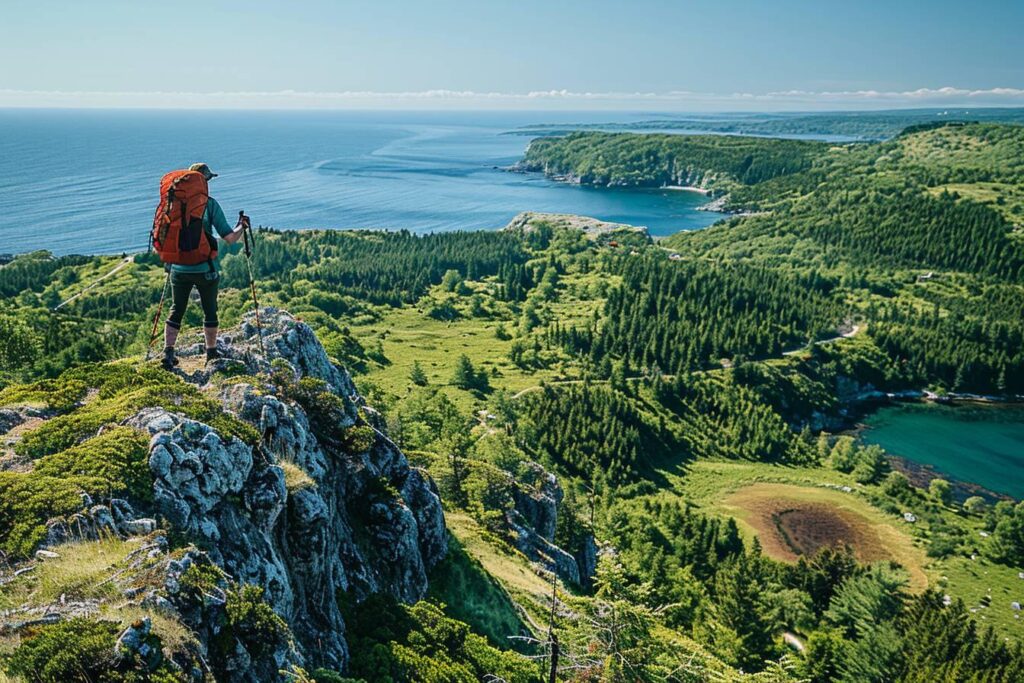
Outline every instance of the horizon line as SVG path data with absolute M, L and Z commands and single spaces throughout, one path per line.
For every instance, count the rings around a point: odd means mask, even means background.
M 896 91 L 872 90 L 811 91 L 794 89 L 761 93 L 736 92 L 728 94 L 695 92 L 687 90 L 618 92 L 575 91 L 560 89 L 513 92 L 436 89 L 417 91 L 302 91 L 298 90 L 181 92 L 169 91 L 36 90 L 0 89 L 0 109 L 111 109 L 308 110 L 489 110 L 566 111 L 615 111 L 659 108 L 681 112 L 770 111 L 843 111 L 929 108 L 933 107 L 980 108 L 1024 106 L 1024 88 L 1001 87 L 984 89 L 945 87 Z

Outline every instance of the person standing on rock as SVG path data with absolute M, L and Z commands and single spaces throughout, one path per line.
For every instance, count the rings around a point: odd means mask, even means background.
M 230 226 L 219 203 L 209 195 L 208 182 L 217 176 L 206 163 L 195 163 L 186 170 L 174 171 L 165 175 L 161 182 L 161 198 L 156 213 L 151 237 L 152 245 L 168 269 L 172 295 L 171 311 L 165 323 L 164 336 L 165 345 L 161 365 L 169 370 L 177 365 L 174 348 L 193 287 L 198 291 L 204 317 L 204 334 L 207 361 L 219 358 L 216 346 L 218 329 L 218 291 L 220 268 L 216 235 L 229 244 L 236 243 L 250 226 L 248 217 L 242 216 L 234 229 Z

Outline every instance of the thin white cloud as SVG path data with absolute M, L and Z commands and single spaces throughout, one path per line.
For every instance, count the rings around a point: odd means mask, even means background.
M 582 92 L 560 89 L 530 91 L 523 93 L 440 89 L 394 92 L 350 91 L 327 91 L 171 92 L 57 91 L 0 89 L 0 107 L 171 108 L 248 109 L 379 109 L 395 108 L 574 109 L 628 109 L 656 107 L 666 110 L 788 109 L 885 108 L 904 106 L 1024 106 L 1024 88 L 967 89 L 947 87 L 898 91 L 861 90 L 843 91 L 809 91 L 797 89 L 762 93 L 704 93 L 682 90 L 659 92 Z

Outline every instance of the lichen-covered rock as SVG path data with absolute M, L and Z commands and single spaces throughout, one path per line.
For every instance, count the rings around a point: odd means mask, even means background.
M 582 542 L 580 546 L 573 555 L 578 567 L 581 584 L 580 585 L 588 589 L 592 587 L 594 577 L 596 573 L 598 558 L 598 546 L 592 533 L 587 533 L 583 535 Z
M 126 658 L 143 662 L 150 671 L 155 670 L 163 660 L 163 653 L 151 636 L 152 626 L 150 617 L 145 617 L 133 623 L 121 632 L 115 644 L 114 651 L 115 661 Z
M 256 328 L 251 319 L 222 339 L 224 359 L 184 377 L 216 393 L 226 410 L 255 427 L 261 438 L 255 445 L 222 435 L 208 425 L 161 408 L 146 408 L 124 422 L 151 435 L 148 464 L 154 480 L 154 509 L 160 519 L 204 549 L 204 554 L 234 581 L 263 587 L 265 600 L 287 624 L 295 638 L 295 653 L 276 652 L 272 658 L 284 669 L 289 663 L 343 669 L 348 658 L 344 621 L 337 602 L 341 593 L 358 602 L 375 593 L 386 593 L 406 602 L 421 599 L 427 592 L 427 573 L 447 552 L 447 534 L 438 492 L 428 476 L 409 466 L 404 454 L 381 432 L 360 420 L 361 402 L 347 373 L 332 364 L 310 328 L 285 312 L 266 309 L 260 312 L 266 356 L 260 355 Z M 314 424 L 302 406 L 277 393 L 276 386 L 246 377 L 217 386 L 210 383 L 217 371 L 240 367 L 246 375 L 283 371 L 281 360 L 296 381 L 304 376 L 323 381 L 340 406 L 326 436 L 323 415 Z M 181 598 L 180 579 L 197 558 L 189 555 L 169 567 L 166 591 L 169 600 L 206 645 L 215 640 L 216 604 L 197 607 Z M 229 681 L 271 680 L 265 660 L 236 642 L 224 653 L 221 677 Z M 314 484 L 288 491 L 281 463 L 300 468 Z M 337 435 L 352 429 L 363 430 L 353 453 Z M 133 514 L 132 527 L 145 526 Z M 254 678 L 256 670 L 270 678 Z
M 530 483 L 518 483 L 513 489 L 513 498 L 516 510 L 538 535 L 549 541 L 554 541 L 558 507 L 561 503 L 564 495 L 555 475 L 544 470 L 538 463 L 527 463 L 527 476 L 521 477 Z
M 25 417 L 18 411 L 13 409 L 0 409 L 0 435 L 4 435 L 12 429 L 25 421 Z
M 581 586 L 579 568 L 575 558 L 570 554 L 557 546 L 536 532 L 515 509 L 507 511 L 506 519 L 514 546 L 532 561 L 541 564 L 546 570 L 555 572 L 562 579 Z
M 555 543 L 555 533 L 564 493 L 555 475 L 546 471 L 540 464 L 531 462 L 527 464 L 517 479 L 511 482 L 514 507 L 505 515 L 516 546 L 530 559 L 543 565 L 547 570 L 557 572 L 560 577 L 585 588 L 590 587 L 597 563 L 597 545 L 591 532 L 582 529 L 577 535 L 572 548 L 560 548 Z

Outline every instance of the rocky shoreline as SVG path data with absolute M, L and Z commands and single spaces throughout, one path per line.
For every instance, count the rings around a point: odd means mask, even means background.
M 538 173 L 555 182 L 588 187 L 612 189 L 632 189 L 686 191 L 700 193 L 709 199 L 706 203 L 696 207 L 697 211 L 720 213 L 730 215 L 756 215 L 755 212 L 736 210 L 726 208 L 730 195 L 726 193 L 718 194 L 716 189 L 697 184 L 640 184 L 617 183 L 613 182 L 601 183 L 593 182 L 584 177 L 571 172 L 567 173 L 557 173 L 522 160 L 510 166 L 502 167 L 494 166 L 495 169 L 511 173 L 528 174 Z

